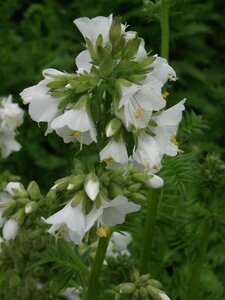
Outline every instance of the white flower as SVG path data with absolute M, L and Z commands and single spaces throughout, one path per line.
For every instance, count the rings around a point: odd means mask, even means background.
M 90 54 L 88 50 L 84 50 L 79 54 L 78 55 L 75 60 L 76 65 L 78 69 L 77 72 L 80 73 L 84 73 L 84 71 L 90 72 L 91 68 L 92 68 L 92 64 L 90 63 L 92 60 Z
M 184 104 L 185 100 L 182 100 L 177 104 L 153 117 L 154 120 L 156 121 L 157 125 L 156 127 L 152 127 L 151 130 L 155 134 L 155 138 L 158 143 L 160 147 L 160 151 L 162 154 L 166 154 L 170 156 L 176 156 L 179 150 L 178 145 L 176 141 L 176 135 L 178 128 L 179 122 L 181 121 L 182 115 L 182 111 L 185 109 Z
M 15 195 L 15 191 L 13 190 L 19 190 L 24 189 L 23 185 L 19 182 L 9 182 L 6 186 L 5 191 L 12 196 Z
M 17 235 L 19 228 L 18 223 L 13 219 L 8 219 L 10 220 L 6 221 L 4 225 L 2 230 L 3 236 L 4 239 L 7 240 L 14 240 Z
M 89 219 L 93 224 L 93 220 L 98 220 L 98 222 L 102 225 L 106 225 L 113 226 L 124 223 L 125 221 L 126 214 L 136 212 L 140 210 L 141 206 L 128 201 L 127 197 L 121 196 L 117 196 L 117 197 L 110 201 L 103 201 L 101 207 L 98 209 L 95 208 L 95 206 L 89 214 Z
M 109 40 L 109 30 L 111 26 L 112 22 L 112 14 L 108 17 L 99 16 L 91 19 L 85 17 L 76 19 L 74 21 L 75 24 L 83 36 L 84 38 L 88 38 L 94 45 L 95 46 L 98 36 L 101 34 L 103 38 L 103 42 L 105 46 Z
M 21 149 L 21 145 L 15 140 L 15 133 L 11 131 L 7 130 L 3 130 L 5 131 L 0 131 L 0 148 L 3 159 L 4 158 L 8 157 L 12 152 L 18 151 Z
M 164 182 L 162 178 L 156 175 L 151 175 L 153 176 L 149 178 L 148 182 L 149 186 L 151 186 L 153 188 L 158 189 L 156 188 L 161 188 L 164 184 Z
M 95 221 L 95 219 L 88 219 L 86 215 L 84 213 L 82 209 L 82 203 L 81 203 L 75 207 L 71 207 L 71 202 L 69 202 L 65 207 L 56 213 L 45 220 L 45 222 L 52 225 L 48 231 L 48 232 L 52 234 L 56 232 L 57 231 L 59 231 L 64 238 L 68 241 L 72 241 L 76 244 L 80 244 L 85 234 L 93 225 Z
M 87 177 L 85 181 L 84 188 L 86 193 L 91 200 L 94 201 L 99 193 L 99 182 L 97 177 L 94 173 L 90 173 Z
M 119 111 L 115 113 L 121 119 L 128 130 L 130 129 L 132 124 L 136 128 L 146 128 L 150 120 L 153 111 L 157 111 L 163 108 L 166 104 L 166 102 L 161 95 L 161 91 L 159 92 L 150 85 L 149 86 L 145 85 L 141 87 L 137 85 L 133 84 L 129 86 L 122 86 L 122 97 L 119 104 Z
M 0 129 L 3 130 L 8 130 L 13 131 L 19 126 L 23 123 L 23 121 L 24 111 L 17 105 L 19 104 L 12 103 L 12 96 L 10 95 L 7 97 L 3 98 L 1 102 L 0 103 Z
M 63 99 L 59 98 L 55 98 L 50 95 L 49 90 L 47 84 L 54 80 L 50 75 L 63 75 L 64 73 L 54 69 L 47 69 L 43 71 L 45 79 L 41 81 L 36 85 L 27 88 L 22 91 L 20 95 L 23 100 L 24 104 L 29 104 L 29 113 L 32 119 L 37 122 L 45 122 L 49 123 L 60 114 L 61 114 L 62 110 L 58 109 L 59 102 Z M 51 131 L 47 130 L 46 134 Z
M 130 243 L 131 243 L 132 239 L 131 234 L 128 232 L 122 231 L 120 232 L 113 232 L 107 250 L 106 256 L 117 257 L 119 254 L 124 255 L 130 256 L 130 253 L 127 248 Z
M 93 142 L 97 142 L 96 136 L 97 134 L 94 124 L 92 120 L 89 116 L 84 105 L 78 109 L 74 109 L 68 110 L 58 117 L 51 123 L 50 128 L 56 130 L 56 133 L 64 138 L 64 142 L 68 142 L 72 141 L 77 140 L 82 144 L 86 144 L 88 145 Z
M 100 151 L 100 159 L 101 161 L 105 161 L 109 167 L 115 167 L 119 165 L 125 165 L 128 161 L 128 157 L 127 150 L 125 144 L 122 140 L 118 141 L 117 141 L 113 139 Z
M 73 288 L 67 288 L 63 294 L 68 300 L 79 300 L 81 299 L 80 294 L 80 293 L 77 289 Z
M 141 168 L 144 167 L 147 172 L 150 173 L 155 173 L 160 170 L 161 166 L 161 162 L 162 156 L 160 151 L 160 147 L 155 138 L 145 133 L 142 133 L 138 138 L 138 146 L 133 155 L 134 163 L 137 168 Z
M 173 81 L 177 80 L 176 74 L 172 67 L 168 64 L 167 60 L 161 57 L 157 56 L 155 56 L 156 58 L 152 64 L 153 69 L 154 68 L 152 72 L 150 72 L 146 79 L 146 82 L 151 81 L 155 81 L 155 79 L 156 79 L 164 85 L 168 80 Z

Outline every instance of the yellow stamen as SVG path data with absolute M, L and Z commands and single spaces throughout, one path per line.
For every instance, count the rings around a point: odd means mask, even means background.
M 143 108 L 141 108 L 138 110 L 137 111 L 135 114 L 135 118 L 139 119 L 143 114 L 143 113 L 147 111 Z
M 81 134 L 82 133 L 78 130 L 73 130 L 72 132 L 72 136 L 77 136 Z
M 172 136 L 170 140 L 173 144 L 178 145 L 178 143 L 176 139 L 176 136 Z
M 103 237 L 107 237 L 109 233 L 110 229 L 108 225 L 104 225 L 100 227 L 99 227 L 96 232 L 98 236 L 102 238 Z
M 165 100 L 169 95 L 169 94 L 166 90 L 163 94 L 162 92 L 162 96 Z
M 107 165 L 108 165 L 113 163 L 114 161 L 112 157 L 110 157 L 103 160 Z

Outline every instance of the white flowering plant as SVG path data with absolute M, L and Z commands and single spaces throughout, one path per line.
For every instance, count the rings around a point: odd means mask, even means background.
M 149 54 L 145 49 L 145 42 L 136 32 L 128 30 L 128 25 L 121 23 L 121 19 L 111 15 L 107 17 L 79 18 L 73 21 L 84 37 L 86 49 L 75 58 L 77 69 L 73 74 L 52 69 L 44 69 L 43 74 L 44 78 L 36 85 L 24 89 L 21 94 L 24 104 L 28 104 L 29 115 L 34 121 L 47 123 L 45 135 L 54 132 L 63 139 L 64 143 L 73 143 L 77 152 L 71 174 L 56 181 L 44 197 L 35 182 L 31 182 L 26 189 L 19 182 L 10 182 L 6 187 L 4 198 L 0 204 L 0 223 L 4 240 L 15 240 L 22 226 L 33 228 L 34 237 L 49 233 L 63 242 L 65 254 L 74 257 L 73 263 L 79 271 L 79 275 L 76 279 L 78 290 L 82 295 L 82 299 L 91 300 L 98 299 L 98 280 L 105 256 L 132 255 L 126 248 L 131 239 L 129 233 L 124 234 L 129 238 L 125 244 L 119 242 L 120 225 L 127 230 L 127 226 L 149 199 L 158 201 L 161 187 L 164 183 L 163 178 L 156 174 L 161 170 L 163 156 L 173 157 L 182 152 L 179 148 L 176 136 L 184 107 L 185 98 L 174 106 L 167 108 L 166 82 L 178 80 L 176 74 L 165 58 Z M 120 285 L 110 290 L 115 299 L 126 299 L 131 296 L 135 299 L 170 299 L 161 289 L 161 285 L 148 274 L 148 254 L 149 246 L 148 237 L 149 229 L 147 224 L 139 273 L 135 273 L 134 282 Z M 18 123 L 3 114 L 1 128 L 8 126 L 7 130 L 12 130 L 21 123 L 22 113 L 18 117 Z M 88 251 L 98 241 L 95 258 L 89 258 L 87 267 L 82 260 L 82 247 Z M 71 254 L 72 245 L 76 248 L 77 254 Z M 114 246 L 120 254 L 113 252 Z

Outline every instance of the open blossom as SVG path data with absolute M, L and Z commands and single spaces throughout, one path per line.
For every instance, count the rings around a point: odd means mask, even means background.
M 126 147 L 125 143 L 121 140 L 117 141 L 113 139 L 100 151 L 99 156 L 100 154 L 100 160 L 106 162 L 109 168 L 110 167 L 115 167 L 121 165 L 126 165 L 128 161 L 128 156 Z
M 120 110 L 116 113 L 118 117 L 120 117 L 124 124 L 129 131 L 132 125 L 136 128 L 146 128 L 151 118 L 153 111 L 157 111 L 161 109 L 166 105 L 166 101 L 162 98 L 161 92 L 162 91 L 158 92 L 150 86 L 140 86 L 132 84 L 134 85 L 126 86 L 122 87 L 122 96 L 119 105 Z
M 65 142 L 69 142 L 72 141 L 77 140 L 82 144 L 86 144 L 88 145 L 93 142 L 97 142 L 96 137 L 97 134 L 96 131 L 94 124 L 92 120 L 89 116 L 85 108 L 86 107 L 82 107 L 78 109 L 72 109 L 65 112 L 60 116 L 55 119 L 50 125 L 51 129 L 55 129 L 57 134 L 63 137 Z
M 119 254 L 124 255 L 130 256 L 130 253 L 127 248 L 130 243 L 131 243 L 132 239 L 131 234 L 128 232 L 123 231 L 119 232 L 113 232 L 107 250 L 106 256 L 111 257 L 117 257 Z
M 53 120 L 59 115 L 63 112 L 59 109 L 58 110 L 58 105 L 62 98 L 53 98 L 50 93 L 49 88 L 46 86 L 54 79 L 50 76 L 55 75 L 60 75 L 65 74 L 55 69 L 46 69 L 42 72 L 45 78 L 36 85 L 26 88 L 19 94 L 23 100 L 24 104 L 29 104 L 29 113 L 32 119 L 37 122 L 46 122 L 49 124 Z M 46 133 L 50 132 L 49 128 Z

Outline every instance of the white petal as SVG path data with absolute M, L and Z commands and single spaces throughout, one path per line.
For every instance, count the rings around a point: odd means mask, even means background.
M 9 221 L 6 221 L 3 227 L 2 234 L 3 232 L 3 238 L 6 240 L 12 240 L 10 239 L 14 240 L 17 235 L 19 228 L 18 224 L 15 220 L 11 219 L 7 220 Z
M 90 179 L 85 185 L 85 187 L 84 185 L 85 191 L 89 198 L 93 201 L 94 201 L 99 193 L 99 183 L 98 181 L 94 181 Z
M 156 175 L 153 175 L 148 181 L 149 185 L 153 188 L 156 189 L 161 188 L 164 184 L 164 182 L 162 178 Z
M 75 61 L 78 69 L 78 73 L 83 73 L 84 70 L 88 72 L 91 70 L 92 66 L 93 65 L 89 62 L 92 60 L 88 51 L 89 50 L 85 50 L 83 51 L 76 57 Z

